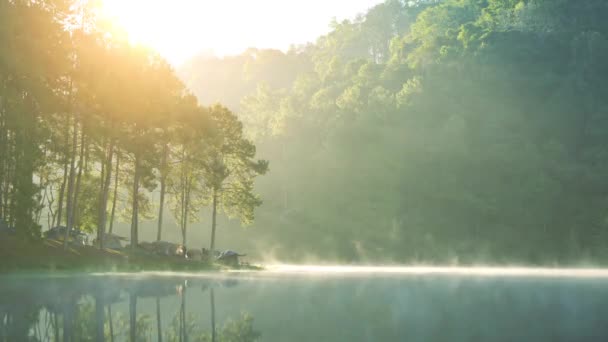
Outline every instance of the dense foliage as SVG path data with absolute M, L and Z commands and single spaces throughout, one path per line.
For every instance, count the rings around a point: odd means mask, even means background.
M 327 260 L 417 262 L 510 262 L 543 263 L 604 262 L 608 257 L 607 200 L 608 142 L 607 91 L 603 78 L 608 71 L 608 4 L 600 0 L 571 1 L 563 0 L 388 0 L 354 19 L 331 23 L 332 30 L 313 44 L 294 47 L 288 52 L 251 49 L 237 57 L 197 57 L 182 67 L 178 74 L 203 104 L 221 101 L 237 114 L 220 105 L 200 106 L 162 57 L 132 44 L 98 18 L 95 6 L 87 2 L 49 1 L 3 1 L 0 9 L 0 224 L 15 227 L 18 235 L 39 237 L 42 227 L 64 226 L 98 232 L 100 238 L 119 218 L 129 223 L 133 245 L 139 241 L 140 221 L 152 220 L 157 223 L 144 228 L 160 239 L 168 235 L 187 243 L 191 224 L 201 219 L 200 208 L 209 207 L 213 235 L 218 210 L 249 225 L 261 201 L 254 191 L 254 178 L 268 169 L 268 162 L 254 160 L 256 152 L 273 161 L 273 172 L 256 186 L 266 201 L 251 231 L 224 230 L 232 246 L 285 259 L 302 260 L 312 255 Z M 179 229 L 163 230 L 164 211 L 170 210 Z
M 601 0 L 469 0 L 419 1 L 388 0 L 352 21 L 334 22 L 330 33 L 307 46 L 293 48 L 289 53 L 252 50 L 240 56 L 223 59 L 199 58 L 184 66 L 179 74 L 203 101 L 217 78 L 208 70 L 226 70 L 217 98 L 236 109 L 263 156 L 273 161 L 273 173 L 260 183 L 260 191 L 267 200 L 256 224 L 260 227 L 243 246 L 255 247 L 281 258 L 301 259 L 313 255 L 326 259 L 354 261 L 567 263 L 607 261 L 608 122 L 605 79 L 608 66 L 608 3 Z
M 23 237 L 39 237 L 42 227 L 67 226 L 66 233 L 73 228 L 96 232 L 102 248 L 107 226 L 112 233 L 115 216 L 129 217 L 131 245 L 137 245 L 139 238 L 139 223 L 142 217 L 152 217 L 158 205 L 157 240 L 162 238 L 162 220 L 165 201 L 169 203 L 181 230 L 184 244 L 189 221 L 194 221 L 200 208 L 213 202 L 213 210 L 219 209 L 248 223 L 253 220 L 253 210 L 262 202 L 253 192 L 253 178 L 267 170 L 268 162 L 255 160 L 255 146 L 243 136 L 242 124 L 233 113 L 221 106 L 201 107 L 164 60 L 152 51 L 130 44 L 126 37 L 103 20 L 95 1 L 46 0 L 42 1 L 0 1 L 0 169 L 0 228 L 10 227 Z M 150 193 L 160 185 L 160 199 Z

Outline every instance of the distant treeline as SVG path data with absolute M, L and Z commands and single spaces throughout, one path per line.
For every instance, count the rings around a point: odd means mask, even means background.
M 155 53 L 129 43 L 125 36 L 101 20 L 95 1 L 44 0 L 38 1 L 17 0 L 0 2 L 0 225 L 5 231 L 9 227 L 23 237 L 40 237 L 41 227 L 63 226 L 97 232 L 100 238 L 105 230 L 112 232 L 115 216 L 120 215 L 131 223 L 131 245 L 138 244 L 139 220 L 158 216 L 157 238 L 162 239 L 162 217 L 166 203 L 175 218 L 181 231 L 182 242 L 186 243 L 188 224 L 198 219 L 198 210 L 207 205 L 213 207 L 214 225 L 217 209 L 248 224 L 253 220 L 254 210 L 262 201 L 253 191 L 253 178 L 267 170 L 268 162 L 255 160 L 255 146 L 243 136 L 243 125 L 231 111 L 219 105 L 200 107 L 196 99 L 184 86 L 167 63 Z M 151 203 L 150 191 L 160 187 L 160 203 Z
M 256 221 L 257 229 L 251 245 L 278 257 L 300 260 L 308 256 L 347 261 L 547 263 L 608 262 L 608 13 L 608 2 L 601 0 L 474 0 L 410 1 L 388 0 L 353 20 L 332 23 L 332 31 L 310 45 L 293 47 L 289 52 L 251 49 L 242 55 L 220 59 L 203 56 L 188 63 L 178 72 L 203 103 L 219 100 L 236 110 L 263 157 L 273 160 L 273 173 L 261 180 L 259 190 L 267 200 Z

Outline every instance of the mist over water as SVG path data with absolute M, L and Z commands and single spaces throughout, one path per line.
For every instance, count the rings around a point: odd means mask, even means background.
M 64 336 L 72 336 L 73 341 L 102 340 L 127 341 L 133 336 L 142 341 L 157 341 L 159 330 L 164 341 L 212 341 L 212 330 L 216 330 L 215 341 L 546 341 L 596 341 L 608 338 L 605 318 L 608 314 L 608 272 L 603 270 L 579 269 L 476 268 L 430 267 L 379 267 L 274 265 L 264 272 L 194 273 L 149 273 L 127 274 L 108 273 L 77 276 L 2 276 L 0 283 L 0 341 L 38 340 L 43 341 L 64 340 Z M 114 335 L 110 334 L 110 315 Z
M 268 266 L 268 270 L 275 273 L 296 274 L 305 274 L 319 276 L 327 276 L 349 274 L 357 274 L 367 276 L 390 274 L 403 275 L 415 275 L 422 276 L 426 275 L 467 276 L 508 277 L 546 277 L 569 278 L 608 278 L 608 269 L 594 268 L 543 268 L 521 267 L 517 266 L 511 267 L 467 267 L 447 266 L 443 267 L 439 266 L 355 266 L 333 265 L 310 265 L 278 264 Z

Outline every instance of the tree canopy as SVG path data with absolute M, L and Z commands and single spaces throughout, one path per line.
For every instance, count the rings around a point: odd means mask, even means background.
M 262 156 L 273 161 L 272 173 L 259 183 L 260 194 L 267 199 L 256 223 L 256 245 L 277 257 L 298 260 L 314 255 L 322 259 L 355 261 L 552 263 L 601 262 L 606 260 L 607 227 L 605 200 L 607 154 L 605 73 L 608 48 L 608 27 L 602 18 L 608 13 L 606 1 L 482 0 L 411 1 L 388 0 L 355 19 L 332 23 L 332 31 L 312 44 L 291 48 L 276 65 L 292 64 L 288 72 L 280 72 L 287 84 L 274 82 L 275 70 L 256 74 L 257 82 L 246 91 L 227 92 L 218 99 L 234 105 Z M 202 90 L 213 85 L 204 80 L 206 62 L 194 60 L 184 70 L 187 84 L 204 100 Z M 231 70 L 237 80 L 247 73 L 246 63 L 233 63 L 246 56 L 213 61 Z M 254 63 L 261 65 L 278 59 L 276 51 L 271 59 L 260 53 Z
M 158 239 L 162 238 L 162 220 L 165 192 L 179 210 L 174 210 L 185 242 L 187 225 L 207 202 L 194 200 L 203 197 L 216 185 L 209 180 L 207 171 L 216 160 L 216 141 L 223 140 L 226 146 L 233 146 L 239 162 L 226 165 L 227 171 L 240 176 L 240 197 L 231 197 L 230 208 L 241 214 L 244 222 L 253 221 L 253 210 L 262 203 L 253 188 L 253 179 L 262 171 L 258 165 L 268 166 L 266 161 L 255 161 L 255 147 L 233 133 L 235 129 L 242 130 L 241 124 L 229 110 L 201 106 L 167 62 L 155 52 L 129 42 L 126 36 L 108 27 L 98 14 L 97 1 L 48 0 L 44 1 L 4 1 L 0 6 L 0 41 L 3 48 L 0 54 L 0 220 L 24 237 L 40 237 L 42 229 L 65 225 L 65 246 L 72 229 L 97 232 L 97 244 L 102 248 L 107 226 L 113 227 L 117 205 L 130 223 L 131 246 L 138 246 L 141 219 L 154 217 L 153 209 L 159 204 Z M 160 203 L 154 191 L 161 183 Z M 235 128 L 225 129 L 227 121 Z
M 185 244 L 189 225 L 199 221 L 225 225 L 223 233 L 233 246 L 284 259 L 302 260 L 312 256 L 331 261 L 557 263 L 602 262 L 608 258 L 606 200 L 608 161 L 605 75 L 608 67 L 608 4 L 601 0 L 574 1 L 558 0 L 387 0 L 353 19 L 332 22 L 330 32 L 311 43 L 283 51 L 253 48 L 236 57 L 196 57 L 175 72 L 158 54 L 135 45 L 97 20 L 94 2 L 48 1 L 4 1 L 0 6 L 0 81 L 0 218 L 24 236 L 40 236 L 41 227 L 64 226 L 103 233 L 118 218 L 129 223 L 132 243 L 137 244 L 142 221 L 155 219 L 157 228 L 145 227 L 159 238 L 178 232 Z M 218 212 L 258 228 L 251 231 L 233 231 L 231 222 L 216 218 Z M 172 233 L 163 228 L 165 203 L 180 227 Z M 255 182 L 257 176 L 268 172 L 268 161 L 255 159 L 257 154 L 272 162 L 272 172 Z

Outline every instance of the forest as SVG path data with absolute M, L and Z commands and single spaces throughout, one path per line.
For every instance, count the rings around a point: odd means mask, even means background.
M 157 240 L 163 239 L 163 216 L 167 210 L 174 216 L 182 243 L 186 246 L 189 225 L 197 221 L 200 208 L 212 207 L 214 220 L 219 211 L 247 223 L 253 220 L 254 210 L 262 201 L 253 191 L 253 179 L 268 170 L 268 161 L 255 159 L 256 148 L 243 134 L 243 126 L 234 113 L 220 105 L 202 106 L 177 77 L 171 66 L 154 51 L 131 43 L 123 33 L 100 18 L 96 1 L 1 1 L 0 8 L 0 39 L 2 48 L 0 66 L 0 223 L 20 237 L 40 238 L 44 227 L 66 226 L 64 246 L 68 246 L 70 230 L 96 233 L 99 247 L 103 249 L 105 234 L 113 232 L 114 221 L 128 221 L 130 246 L 139 246 L 140 221 L 158 217 L 155 233 Z M 151 191 L 158 188 L 159 196 L 151 197 Z M 212 234 L 209 247 L 214 250 L 214 238 Z
M 95 17 L 95 6 L 66 0 L 16 1 L 0 2 L 0 219 L 22 236 L 38 237 L 45 228 L 61 225 L 103 235 L 122 227 L 128 230 L 131 243 L 137 245 L 140 234 L 154 238 L 214 245 L 216 224 L 222 228 L 221 242 L 260 257 L 278 260 L 372 263 L 601 264 L 608 261 L 608 90 L 602 77 L 608 73 L 608 3 L 602 0 L 388 0 L 353 19 L 331 22 L 331 31 L 310 44 L 293 46 L 287 51 L 252 48 L 237 56 L 198 56 L 175 70 L 156 53 L 134 45 Z
M 252 49 L 239 56 L 222 58 L 200 57 L 179 68 L 178 74 L 202 102 L 220 101 L 239 114 L 261 157 L 271 161 L 272 171 L 257 183 L 264 202 L 253 228 L 245 233 L 234 230 L 235 239 L 247 233 L 243 246 L 254 246 L 276 260 L 327 260 L 366 263 L 594 264 L 606 262 L 608 234 L 608 144 L 607 87 L 603 85 L 608 66 L 608 2 L 599 0 L 474 0 L 408 1 L 388 0 L 352 20 L 331 23 L 332 31 L 312 44 L 292 47 L 288 52 Z

